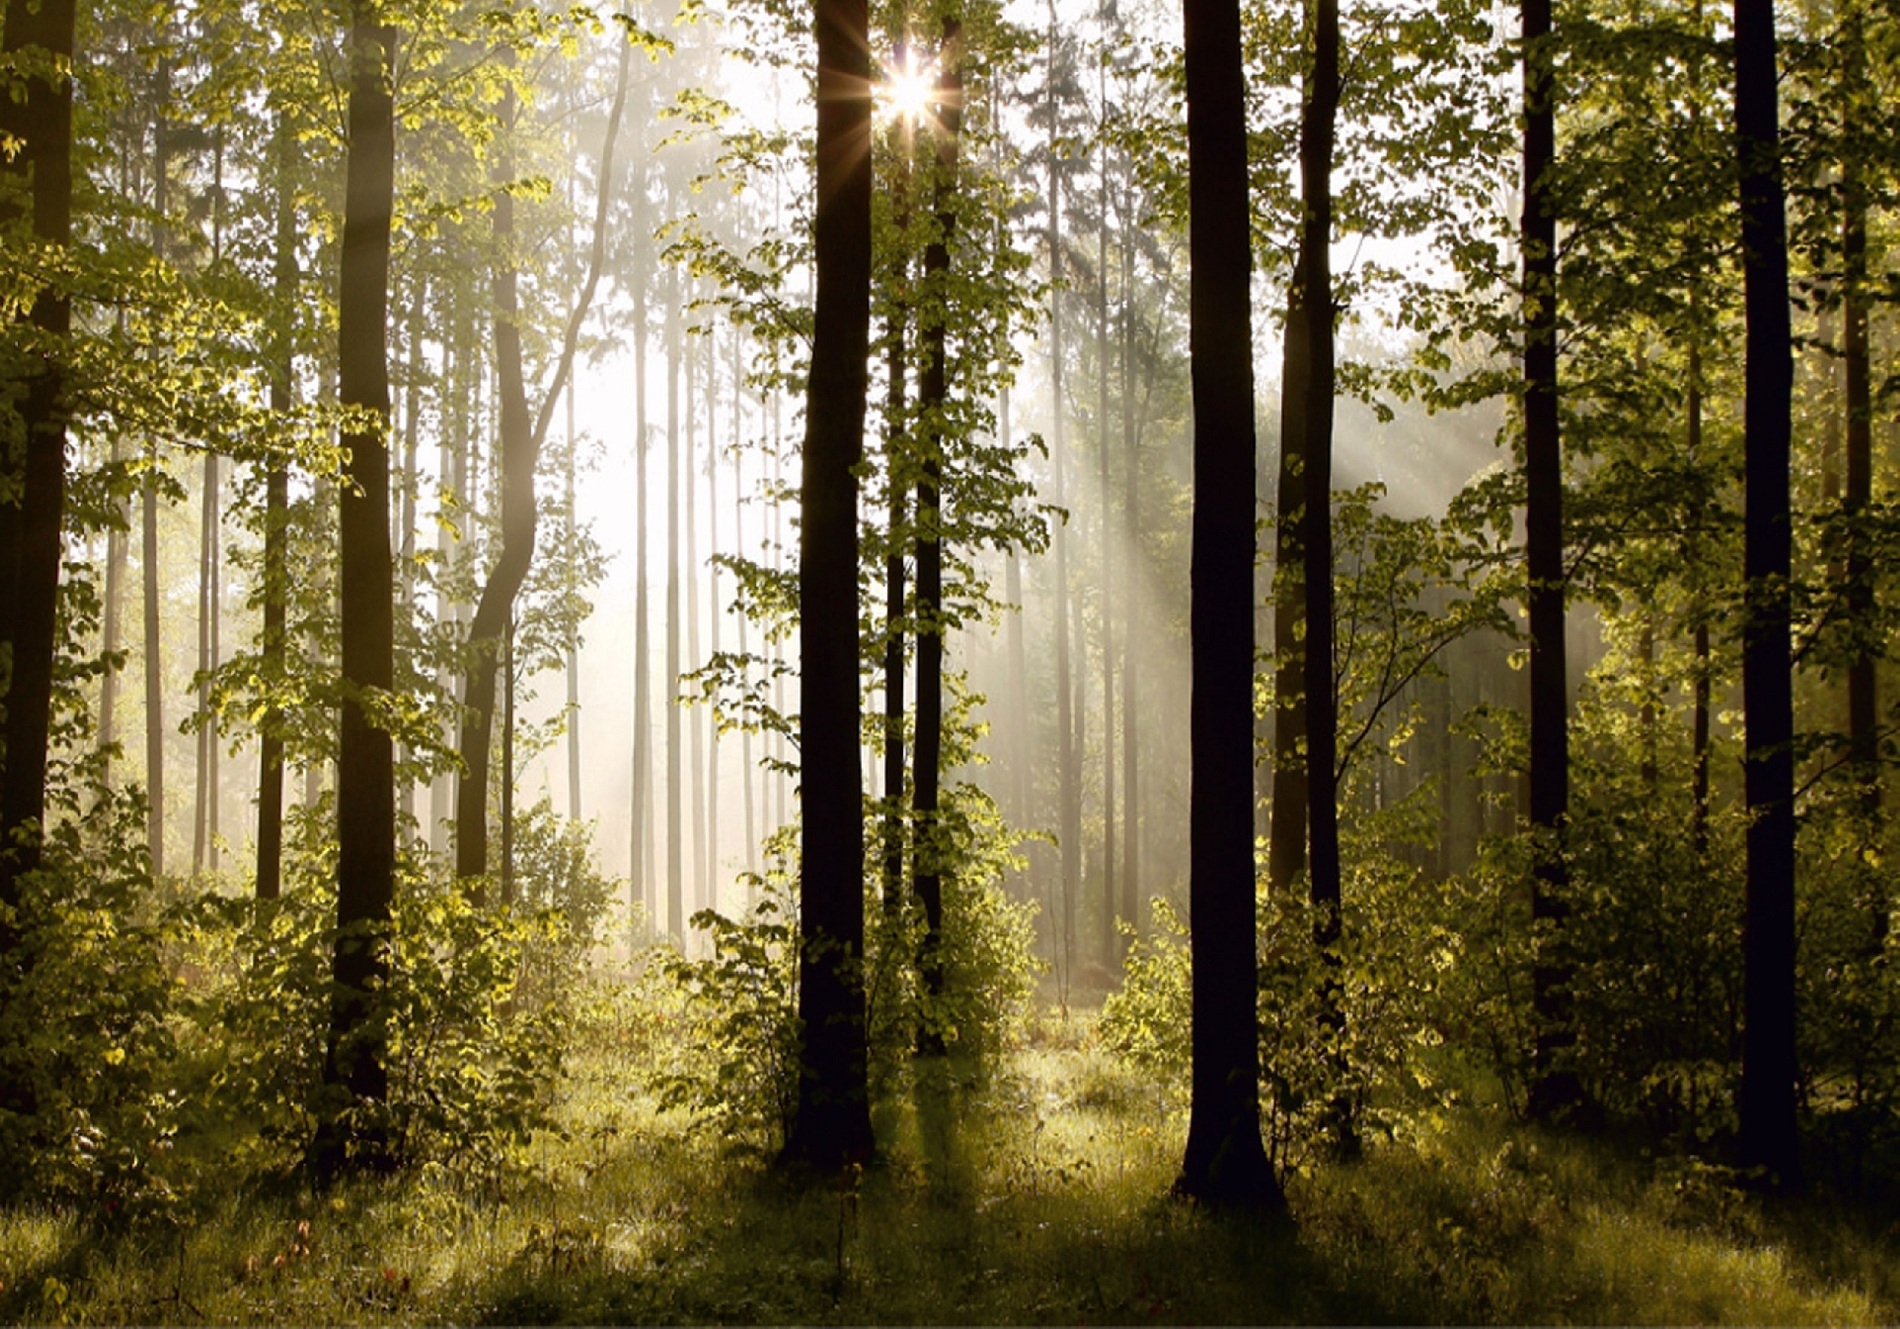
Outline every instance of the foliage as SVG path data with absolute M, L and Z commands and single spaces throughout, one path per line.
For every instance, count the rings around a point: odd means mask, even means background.
M 8 922 L 15 936 L 0 983 L 0 1196 L 75 1206 L 91 1222 L 113 1223 L 166 1207 L 172 1198 L 164 1158 L 177 1125 L 177 1098 L 166 1071 L 175 1053 L 171 1022 L 175 985 L 166 961 L 166 928 L 153 906 L 148 867 L 138 843 L 145 810 L 139 798 L 95 789 L 90 817 L 59 823 L 46 843 L 42 868 L 21 880 L 21 903 Z

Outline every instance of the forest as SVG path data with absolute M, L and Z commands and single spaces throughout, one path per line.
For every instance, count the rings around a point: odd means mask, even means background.
M 0 1125 L 0 1320 L 10 1323 L 1880 1323 L 1900 1317 L 1900 946 L 1885 787 L 1900 756 L 1900 515 L 1887 469 L 1900 459 L 1900 16 L 1888 0 L 816 0 L 0 2 Z

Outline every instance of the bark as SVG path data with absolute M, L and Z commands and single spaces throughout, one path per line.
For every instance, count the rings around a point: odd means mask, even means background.
M 681 539 L 680 522 L 681 458 L 680 419 L 680 379 L 682 371 L 681 322 L 677 274 L 670 280 L 665 323 L 667 395 L 667 557 L 664 701 L 666 723 L 667 936 L 682 949 L 685 937 L 683 799 L 682 761 L 683 757 L 682 715 L 677 695 L 681 663 L 680 582 Z
M 1139 574 L 1140 530 L 1139 450 L 1133 399 L 1133 332 L 1135 317 L 1133 297 L 1133 250 L 1128 233 L 1132 220 L 1124 189 L 1123 232 L 1121 248 L 1122 286 L 1121 415 L 1124 458 L 1124 578 L 1127 590 L 1122 666 L 1124 803 L 1123 820 L 1122 913 L 1139 935 L 1143 927 L 1139 896 L 1140 836 L 1139 724 L 1135 721 L 1140 705 L 1137 640 L 1144 626 L 1140 614 L 1143 599 Z M 1117 958 L 1125 958 L 1125 947 Z
M 701 413 L 698 397 L 697 370 L 702 358 L 696 341 L 688 346 L 685 363 L 686 385 L 684 451 L 684 565 L 686 616 L 684 669 L 691 670 L 700 664 L 700 601 L 698 572 L 700 565 L 697 534 L 697 484 L 699 468 L 696 425 Z M 695 911 L 710 907 L 710 865 L 706 855 L 707 833 L 705 767 L 705 718 L 699 706 L 687 706 L 677 699 L 683 680 L 676 674 L 671 683 L 682 724 L 689 727 L 689 779 L 687 787 L 691 803 L 693 873 L 691 894 Z
M 923 361 L 919 378 L 919 415 L 922 441 L 915 549 L 917 569 L 917 654 L 914 807 L 916 826 L 914 881 L 925 924 L 918 966 L 926 994 L 934 999 L 944 993 L 942 946 L 944 875 L 951 865 L 939 819 L 943 712 L 943 666 L 945 627 L 943 619 L 941 493 L 947 441 L 948 378 L 947 329 L 952 310 L 950 252 L 956 219 L 962 100 L 961 20 L 953 12 L 943 17 L 939 55 L 941 73 L 935 113 L 933 195 L 937 224 L 922 257 L 922 287 L 925 306 L 919 328 Z M 925 1028 L 924 1051 L 942 1051 L 941 1029 Z
M 1744 935 L 1744 1016 L 1738 1150 L 1744 1165 L 1764 1168 L 1784 1188 L 1797 1188 L 1802 1180 L 1796 1125 L 1794 838 L 1789 572 L 1791 563 L 1790 464 L 1792 361 L 1785 209 L 1779 148 L 1776 38 L 1772 0 L 1734 0 L 1736 138 L 1740 179 L 1745 328 L 1743 693 L 1746 716 L 1745 796 L 1749 817 Z
M 1113 597 L 1116 581 L 1111 564 L 1109 392 L 1110 353 L 1108 283 L 1109 251 L 1109 204 L 1107 138 L 1105 131 L 1099 149 L 1099 208 L 1097 286 L 1098 455 L 1101 650 L 1103 787 L 1102 890 L 1102 957 L 1105 968 L 1118 960 L 1116 921 L 1118 906 L 1116 863 L 1116 785 Z M 1107 116 L 1106 62 L 1098 63 L 1098 90 L 1104 131 Z
M 1571 967 L 1564 955 L 1567 875 L 1563 846 L 1568 803 L 1568 756 L 1561 445 L 1558 414 L 1556 226 L 1550 180 L 1554 159 L 1554 98 L 1550 0 L 1523 0 L 1524 204 L 1521 222 L 1524 314 L 1523 399 L 1527 495 L 1526 532 L 1530 650 L 1530 815 L 1533 837 L 1533 1002 L 1536 1025 L 1529 1107 L 1532 1115 L 1548 1121 L 1580 1105 L 1582 1085 L 1565 1061 L 1576 1040 L 1569 993 Z
M 1301 532 L 1304 509 L 1310 343 L 1305 301 L 1307 263 L 1303 228 L 1289 293 L 1282 347 L 1282 395 L 1276 501 L 1273 620 L 1275 666 L 1271 829 L 1269 840 L 1268 871 L 1270 890 L 1289 893 L 1306 864 L 1308 785 L 1304 752 L 1306 735 L 1304 543 Z
M 1283 1212 L 1286 1202 L 1264 1153 L 1260 1130 L 1252 816 L 1252 720 L 1255 449 L 1250 291 L 1249 200 L 1240 20 L 1238 0 L 1184 0 L 1190 223 L 1190 345 L 1194 430 L 1190 629 L 1192 643 L 1190 854 L 1192 1057 L 1190 1124 L 1178 1192 L 1209 1203 Z
M 800 757 L 803 822 L 800 881 L 800 1080 L 797 1104 L 783 1155 L 830 1176 L 870 1153 L 873 1141 L 869 1118 L 864 974 L 862 769 L 859 760 L 857 478 L 866 408 L 871 242 L 870 60 L 866 0 L 817 0 L 816 157 L 814 243 L 816 291 L 800 496 Z
M 344 686 L 337 765 L 337 931 L 333 954 L 330 1018 L 313 1161 L 321 1176 L 352 1166 L 389 1167 L 389 1140 L 373 1109 L 387 1097 L 386 1014 L 376 993 L 388 971 L 387 940 L 395 865 L 392 737 L 371 718 L 369 701 L 393 685 L 392 567 L 389 539 L 387 308 L 395 139 L 391 80 L 398 34 L 359 2 L 352 9 L 346 193 L 339 293 L 339 398 L 344 409 L 360 413 L 342 435 L 348 458 L 340 500 L 341 673 Z
M 1846 74 L 1842 100 L 1844 155 L 1841 168 L 1843 208 L 1842 358 L 1845 383 L 1845 492 L 1842 511 L 1847 524 L 1846 588 L 1855 648 L 1847 670 L 1849 754 L 1870 848 L 1876 842 L 1881 799 L 1878 741 L 1878 704 L 1874 572 L 1865 525 L 1872 496 L 1872 405 L 1869 352 L 1868 191 L 1858 138 L 1863 105 L 1872 97 L 1866 78 L 1864 15 L 1857 0 L 1849 0 L 1843 19 Z M 1872 915 L 1883 930 L 1885 908 L 1877 902 Z
M 47 753 L 51 726 L 62 524 L 67 481 L 65 455 L 70 406 L 63 355 L 71 324 L 70 302 L 63 288 L 51 285 L 38 289 L 24 320 L 32 328 L 32 351 L 9 350 L 3 391 L 13 399 L 23 427 L 23 449 L 12 480 L 20 486 L 16 502 L 0 502 L 0 639 L 11 654 L 5 695 L 4 764 L 0 766 L 0 909 L 9 911 L 21 902 L 21 879 L 40 865 L 46 807 Z M 0 106 L 0 127 L 21 146 L 1 168 L 30 188 L 30 221 L 35 241 L 62 249 L 72 241 L 72 82 L 66 76 L 30 79 Z M 56 59 L 71 62 L 76 14 L 71 0 L 8 0 L 0 50 L 9 55 L 35 48 Z M 14 950 L 18 924 L 8 911 L 0 914 L 0 957 Z M 11 1090 L 0 1091 L 0 1107 L 23 1107 Z
M 1061 936 L 1055 974 L 1064 1004 L 1073 974 L 1081 853 L 1079 755 L 1076 749 L 1071 656 L 1070 597 L 1067 522 L 1063 519 L 1054 529 L 1056 718 L 1058 751 Z M 1058 509 L 1067 505 L 1063 339 L 1059 293 L 1052 286 L 1050 312 L 1052 501 Z M 1052 280 L 1059 275 L 1061 264 L 1061 184 L 1054 141 L 1058 125 L 1056 98 L 1056 15 L 1053 0 L 1049 7 L 1049 51 L 1048 104 L 1050 135 L 1048 250 Z
M 636 480 L 636 555 L 634 722 L 629 820 L 629 870 L 632 900 L 644 907 L 649 926 L 659 926 L 652 858 L 651 730 L 648 523 L 651 495 L 648 466 L 650 448 L 646 377 L 648 326 L 647 290 L 650 277 L 646 263 L 645 172 L 643 168 L 634 188 L 633 207 L 634 253 L 633 314 Z

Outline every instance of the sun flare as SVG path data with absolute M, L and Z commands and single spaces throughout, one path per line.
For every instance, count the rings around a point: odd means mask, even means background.
M 888 119 L 917 122 L 933 111 L 938 98 L 938 75 L 934 64 L 914 64 L 907 61 L 888 69 L 880 87 L 879 100 Z

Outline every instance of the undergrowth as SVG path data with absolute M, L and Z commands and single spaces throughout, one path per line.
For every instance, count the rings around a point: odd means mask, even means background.
M 1418 1113 L 1353 1166 L 1316 1165 L 1291 1177 L 1292 1227 L 1252 1227 L 1167 1200 L 1185 1126 L 1184 1104 L 1102 1052 L 1089 1017 L 1043 1018 L 998 1071 L 971 1076 L 954 1061 L 916 1061 L 878 1108 L 881 1161 L 823 1188 L 798 1190 L 687 1111 L 663 1110 L 640 1070 L 666 1032 L 639 1003 L 606 986 L 581 1010 L 575 1055 L 561 1081 L 551 1120 L 504 1173 L 430 1161 L 393 1180 L 359 1181 L 322 1195 L 279 1184 L 203 1198 L 193 1213 L 144 1227 L 102 1229 L 73 1210 L 0 1211 L 0 1319 L 26 1323 L 829 1322 L 1369 1322 L 1870 1323 L 1900 1314 L 1895 1238 L 1843 1217 L 1766 1209 L 1717 1168 L 1627 1155 L 1608 1145 L 1537 1133 L 1494 1110 L 1464 1106 Z

